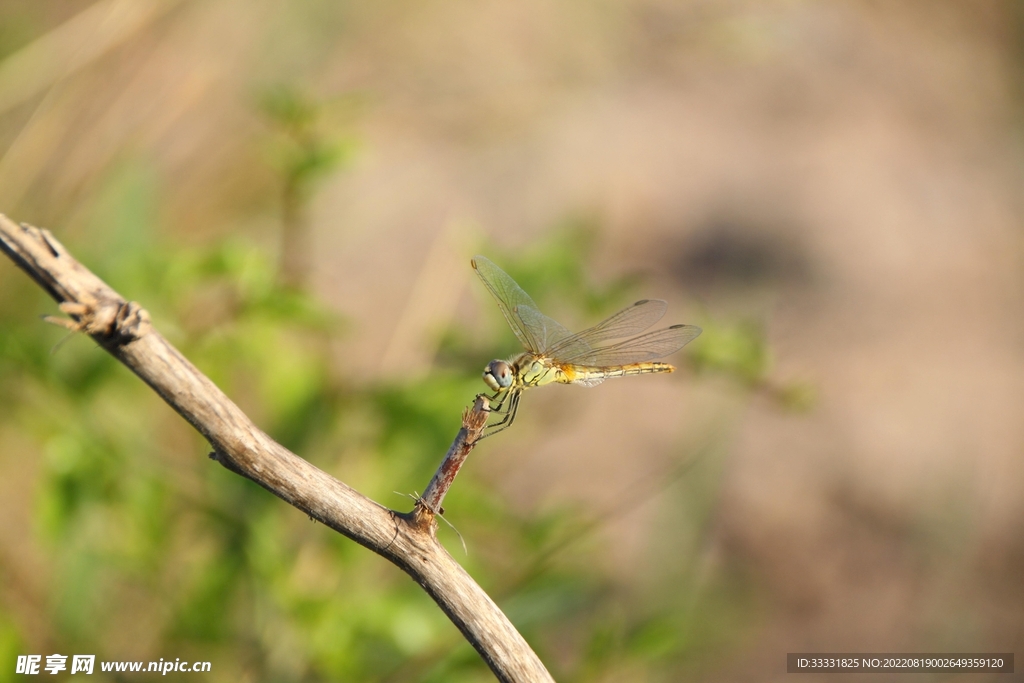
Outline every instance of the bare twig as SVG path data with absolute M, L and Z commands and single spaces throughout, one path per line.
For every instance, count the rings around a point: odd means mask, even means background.
M 479 395 L 472 409 L 467 409 L 463 415 L 463 426 L 424 493 L 417 502 L 417 513 L 443 514 L 442 502 L 465 460 L 478 441 L 486 425 L 489 414 L 489 402 L 485 396 Z
M 418 504 L 411 513 L 399 513 L 385 508 L 297 456 L 264 434 L 238 407 L 152 327 L 147 313 L 136 303 L 127 301 L 72 257 L 48 231 L 16 224 L 0 213 L 0 248 L 59 303 L 61 309 L 75 320 L 68 325 L 87 334 L 141 378 L 213 445 L 213 457 L 228 469 L 250 479 L 308 515 L 388 559 L 410 575 L 430 595 L 478 651 L 500 681 L 552 681 L 543 664 L 497 606 L 437 541 L 435 513 L 458 467 L 451 461 L 446 484 L 429 487 L 431 505 Z M 476 441 L 472 425 L 486 422 L 486 408 L 479 403 L 464 416 L 464 425 L 445 462 L 455 453 L 460 464 Z

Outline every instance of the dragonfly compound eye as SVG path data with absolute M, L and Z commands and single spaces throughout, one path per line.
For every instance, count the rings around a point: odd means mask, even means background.
M 497 391 L 507 388 L 511 385 L 513 373 L 511 366 L 507 361 L 495 360 L 489 363 L 483 374 L 483 380 L 492 390 Z

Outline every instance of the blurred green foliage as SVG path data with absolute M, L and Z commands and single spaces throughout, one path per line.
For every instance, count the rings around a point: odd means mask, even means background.
M 338 113 L 331 110 L 341 110 L 342 114 L 351 108 L 348 102 L 339 102 L 333 107 L 315 100 L 292 87 L 279 84 L 265 90 L 259 98 L 260 108 L 276 133 L 271 139 L 268 148 L 268 157 L 271 164 L 281 175 L 285 182 L 286 192 L 296 192 L 294 200 L 300 202 L 308 198 L 315 188 L 315 183 L 327 177 L 346 161 L 354 149 L 354 139 L 339 132 Z
M 332 103 L 318 102 L 291 86 L 277 85 L 264 91 L 258 103 L 273 132 L 268 145 L 268 160 L 280 178 L 281 235 L 280 239 L 278 276 L 283 286 L 302 289 L 309 269 L 310 240 L 304 209 L 317 185 L 347 161 L 354 148 L 354 137 L 343 134 L 345 114 L 351 109 L 350 102 L 343 101 Z
M 214 662 L 212 680 L 491 681 L 486 666 L 418 586 L 378 557 L 310 521 L 259 487 L 207 461 L 208 447 L 142 383 L 85 337 L 75 336 L 51 354 L 62 333 L 37 318 L 53 307 L 27 279 L 7 271 L 0 299 L 0 421 L 30 434 L 42 473 L 36 500 L 37 537 L 46 555 L 44 633 L 27 634 L 0 614 L 0 656 L 38 650 L 97 654 L 100 659 L 154 659 L 167 656 Z M 159 230 L 160 177 L 138 160 L 115 169 L 94 201 L 88 241 L 67 239 L 70 250 L 121 293 L 146 305 L 159 329 L 278 441 L 329 472 L 356 473 L 364 493 L 398 508 L 411 506 L 392 492 L 422 490 L 458 428 L 460 412 L 480 389 L 479 370 L 494 353 L 493 345 L 456 328 L 446 333 L 435 371 L 422 380 L 369 386 L 352 383 L 329 353 L 329 340 L 346 332 L 346 323 L 301 289 L 281 286 L 272 254 L 238 234 L 198 248 L 170 244 Z M 679 680 L 718 649 L 735 646 L 747 629 L 756 598 L 744 576 L 710 570 L 707 547 L 723 458 L 681 445 L 679 459 L 690 464 L 635 495 L 638 501 L 665 487 L 677 487 L 678 508 L 662 511 L 674 533 L 653 557 L 639 559 L 645 580 L 627 591 L 603 570 L 595 531 L 606 518 L 569 507 L 522 515 L 465 471 L 446 501 L 473 549 L 463 561 L 525 634 L 560 681 L 616 680 L 642 672 L 648 680 Z M 545 306 L 556 300 L 598 318 L 628 301 L 637 280 L 630 277 L 599 286 L 586 278 L 586 259 L 596 235 L 592 222 L 574 220 L 519 257 L 488 251 Z M 769 354 L 758 329 L 708 323 L 690 358 L 693 366 L 755 384 L 766 378 Z M 277 93 L 265 106 L 281 121 L 301 128 L 310 115 L 296 99 Z M 310 177 L 330 166 L 331 151 L 286 163 L 286 175 Z M 496 313 L 490 323 L 512 340 Z

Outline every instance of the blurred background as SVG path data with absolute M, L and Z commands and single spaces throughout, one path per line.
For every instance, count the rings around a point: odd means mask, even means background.
M 0 1 L 0 212 L 52 230 L 80 261 L 150 312 L 158 328 L 279 442 L 383 504 L 407 511 L 445 453 L 488 360 L 520 350 L 468 263 L 475 252 L 497 261 L 555 318 L 577 329 L 641 297 L 669 300 L 669 323 L 699 323 L 706 332 L 675 359 L 681 371 L 581 388 L 554 386 L 526 393 L 516 426 L 476 448 L 445 503 L 461 538 L 442 525 L 441 540 L 499 603 L 560 681 L 783 680 L 787 651 L 1021 652 L 1024 641 L 1024 241 L 1024 10 L 1019 2 L 702 1 L 385 3 L 327 0 L 5 0 Z M 212 681 L 489 681 L 490 672 L 435 606 L 402 572 L 207 459 L 208 446 L 143 384 L 90 341 L 39 321 L 57 307 L 5 258 L 0 279 L 0 681 L 12 678 L 17 654 L 95 654 L 101 660 L 210 660 Z

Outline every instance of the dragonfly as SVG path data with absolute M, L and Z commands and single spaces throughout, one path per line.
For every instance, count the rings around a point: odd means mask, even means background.
M 495 394 L 484 394 L 492 404 L 491 409 L 502 417 L 491 425 L 483 436 L 491 436 L 511 426 L 515 419 L 523 390 L 553 383 L 594 386 L 610 378 L 675 371 L 674 365 L 654 360 L 672 354 L 700 335 L 703 330 L 695 325 L 679 324 L 649 332 L 644 332 L 664 317 L 668 303 L 657 299 L 644 299 L 636 302 L 594 326 L 575 334 L 540 311 L 536 303 L 508 274 L 487 258 L 477 255 L 472 260 L 472 266 L 497 303 L 501 312 L 525 351 L 506 360 L 494 359 L 484 368 L 483 381 Z

